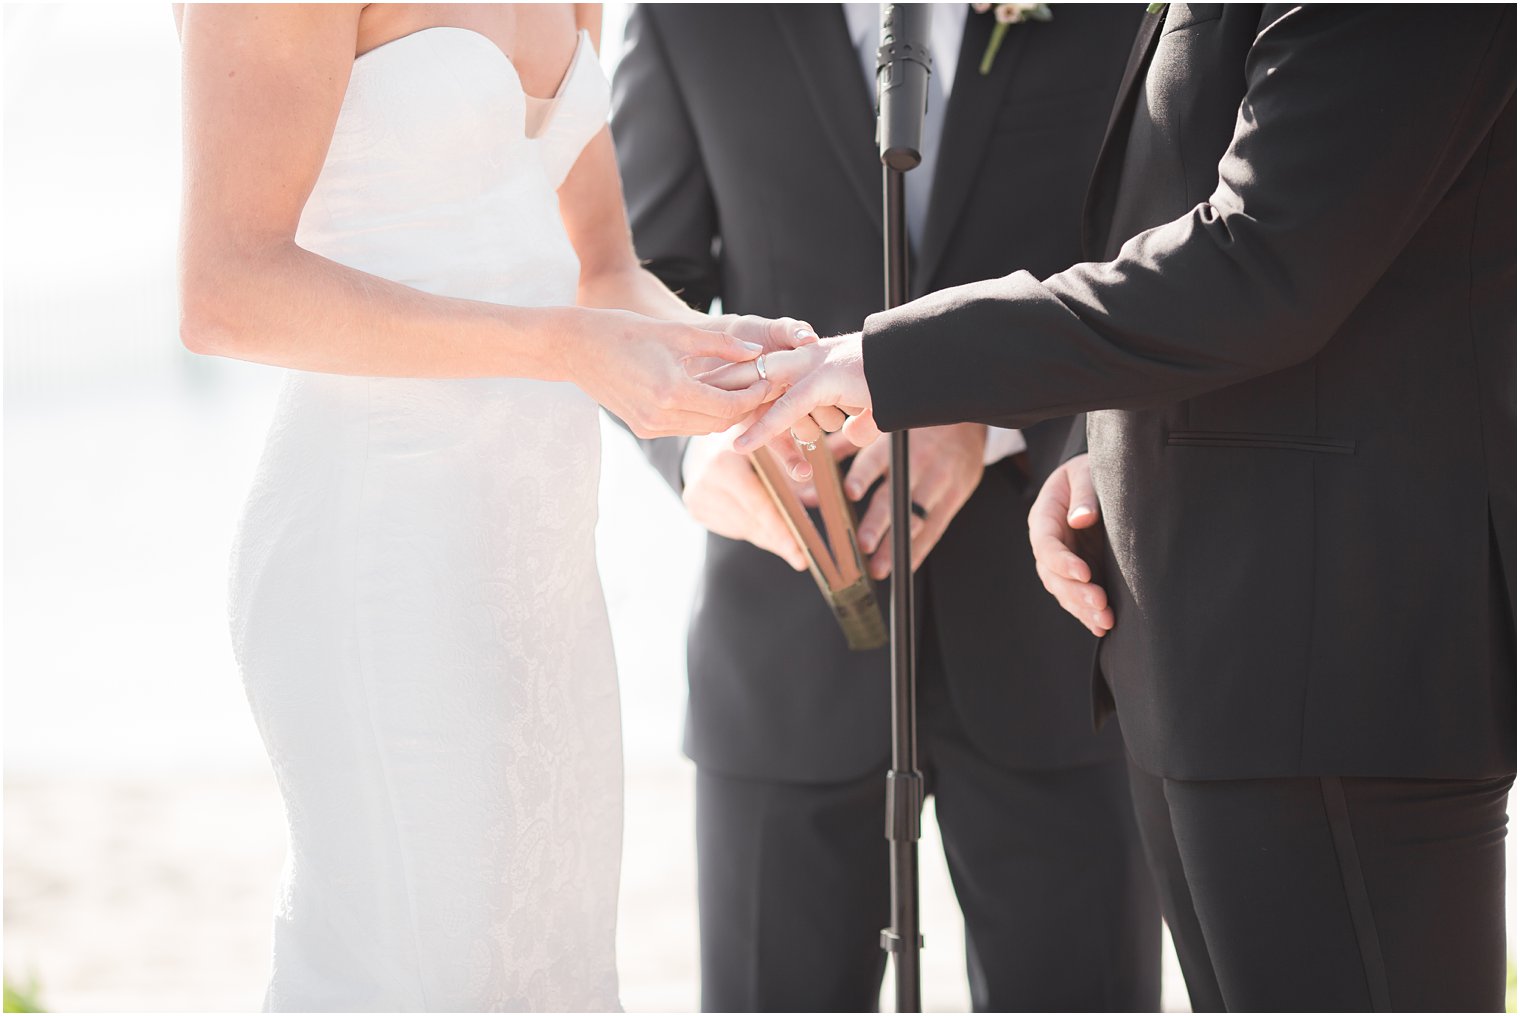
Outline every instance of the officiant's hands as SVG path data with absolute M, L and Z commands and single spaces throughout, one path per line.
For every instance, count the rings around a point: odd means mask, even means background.
M 950 523 L 982 481 L 988 427 L 973 423 L 915 429 L 910 443 L 909 464 L 910 495 L 914 510 L 911 525 L 912 568 L 916 571 L 945 532 Z M 875 490 L 857 528 L 862 552 L 868 556 L 868 572 L 877 580 L 885 579 L 892 570 L 890 485 L 883 483 Z M 847 497 L 858 501 L 867 494 L 873 483 L 889 475 L 890 441 L 880 439 L 859 451 L 843 481 Z
M 1029 535 L 1038 573 L 1046 590 L 1071 614 L 1098 638 L 1114 627 L 1115 619 L 1104 589 L 1094 582 L 1092 562 L 1099 558 L 1103 537 L 1097 498 L 1091 480 L 1089 457 L 1084 454 L 1071 459 L 1049 475 L 1028 515 Z
M 729 451 L 721 435 L 692 438 L 683 465 L 683 501 L 694 520 L 720 536 L 749 542 L 780 557 L 799 572 L 807 568 L 805 557 L 746 456 Z M 916 510 L 911 524 L 912 566 L 916 571 L 941 538 L 952 520 L 978 486 L 983 475 L 987 428 L 979 423 L 916 429 L 911 446 L 911 497 Z M 832 434 L 825 440 L 836 461 L 856 455 L 843 480 L 846 496 L 863 506 L 857 534 L 870 576 L 880 581 L 891 573 L 890 487 L 881 481 L 889 476 L 890 444 L 882 439 L 860 451 L 841 434 Z M 811 483 L 799 485 L 799 499 L 812 508 L 819 500 Z
M 807 569 L 806 559 L 772 499 L 764 488 L 748 458 L 728 450 L 726 439 L 719 435 L 692 438 L 683 463 L 683 486 L 682 499 L 693 519 L 712 532 L 730 539 L 747 541 L 782 558 L 796 571 Z

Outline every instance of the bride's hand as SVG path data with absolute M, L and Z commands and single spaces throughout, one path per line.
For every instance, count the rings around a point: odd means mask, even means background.
M 639 438 L 703 434 L 724 430 L 754 411 L 772 396 L 771 385 L 760 378 L 753 362 L 765 346 L 738 337 L 730 332 L 659 320 L 625 311 L 578 311 L 566 348 L 568 359 L 565 375 L 625 423 Z M 728 386 L 715 386 L 693 376 L 687 365 L 702 358 L 728 364 L 728 369 L 749 373 L 749 382 L 740 384 L 735 373 Z

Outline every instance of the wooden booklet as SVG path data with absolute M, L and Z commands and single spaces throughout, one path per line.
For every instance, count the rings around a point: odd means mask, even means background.
M 868 650 L 882 647 L 887 641 L 886 626 L 859 548 L 853 509 L 844 492 L 837 462 L 821 440 L 813 451 L 803 451 L 812 469 L 826 535 L 815 525 L 780 461 L 765 447 L 751 454 L 752 464 L 792 534 L 804 552 L 810 571 L 823 595 L 832 608 L 852 650 Z

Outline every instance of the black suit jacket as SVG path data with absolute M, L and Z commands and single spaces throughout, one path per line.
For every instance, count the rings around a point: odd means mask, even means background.
M 838 5 L 724 5 L 641 5 L 633 12 L 614 86 L 613 126 L 637 250 L 656 274 L 698 308 L 718 297 L 729 312 L 801 316 L 826 335 L 854 327 L 882 301 L 881 177 L 871 97 Z M 1048 274 L 1079 259 L 1081 201 L 1141 11 L 1128 7 L 1057 7 L 1054 22 L 1013 28 L 989 76 L 977 73 L 993 18 L 971 14 L 949 106 L 930 210 L 912 280 L 918 292 L 1026 268 Z M 734 776 L 837 782 L 881 768 L 888 752 L 889 706 L 886 652 L 851 653 L 810 578 L 750 545 L 711 535 L 689 640 L 688 754 L 702 766 Z M 965 726 L 982 751 L 1012 766 L 1050 767 L 1110 758 L 1121 749 L 1114 731 L 1093 735 L 1086 682 L 1093 640 L 1042 592 L 1022 524 L 1039 483 L 1059 459 L 1071 426 L 1056 420 L 1027 428 L 1033 480 L 1011 461 L 994 464 L 919 573 L 938 624 L 949 691 Z M 664 439 L 645 446 L 677 492 L 684 441 Z
M 1110 543 L 1108 582 L 1118 622 L 1099 659 L 1135 758 L 1152 772 L 1185 779 L 1297 776 L 1478 777 L 1514 771 L 1515 283 L 1515 7 L 1172 5 L 1143 25 L 1088 199 L 1091 262 L 1041 281 L 1029 273 L 942 292 L 867 322 L 864 359 L 878 420 L 889 428 L 976 419 L 1016 426 L 1088 409 L 1088 436 Z

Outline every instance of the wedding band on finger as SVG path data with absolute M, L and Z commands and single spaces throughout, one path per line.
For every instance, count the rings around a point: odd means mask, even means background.
M 763 381 L 769 380 L 765 364 L 765 356 L 767 355 L 762 353 L 754 362 L 757 368 L 759 379 Z

